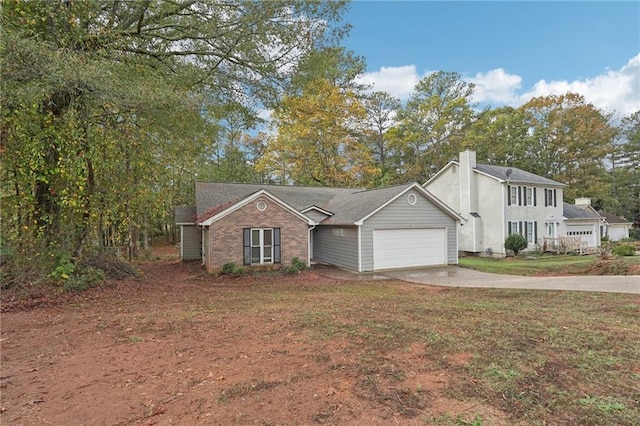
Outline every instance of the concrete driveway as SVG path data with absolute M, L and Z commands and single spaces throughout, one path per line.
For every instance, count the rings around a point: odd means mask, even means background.
M 624 276 L 570 276 L 544 277 L 530 277 L 485 273 L 455 266 L 448 266 L 402 270 L 386 271 L 381 273 L 389 277 L 409 282 L 440 286 L 457 287 L 492 288 L 560 290 L 625 293 L 640 294 L 640 276 L 636 275 Z

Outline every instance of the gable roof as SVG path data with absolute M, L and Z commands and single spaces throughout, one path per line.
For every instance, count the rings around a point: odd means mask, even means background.
M 508 167 L 484 164 L 476 164 L 474 171 L 502 182 L 508 182 L 529 184 L 560 187 L 566 187 L 569 185 L 547 178 L 513 167 Z M 460 166 L 459 161 L 453 159 L 433 176 L 425 182 L 423 186 L 428 186 L 428 183 L 435 179 L 453 166 Z M 509 169 L 511 170 L 510 176 L 506 176 Z
M 477 164 L 475 170 L 486 175 L 490 176 L 502 181 L 509 181 L 515 183 L 528 183 L 549 186 L 559 186 L 566 187 L 567 185 L 517 168 L 482 164 Z M 506 175 L 508 170 L 512 170 L 510 176 Z
M 627 224 L 631 226 L 632 222 L 625 219 L 603 211 L 598 211 L 599 214 L 610 224 Z
M 414 188 L 446 213 L 458 221 L 461 217 L 428 191 L 415 182 L 406 184 L 370 190 L 346 188 L 308 187 L 247 184 L 196 182 L 196 207 L 199 217 L 198 221 L 207 227 L 222 215 L 227 214 L 244 205 L 247 201 L 255 198 L 257 194 L 266 194 L 287 208 L 306 218 L 302 212 L 312 209 L 325 213 L 328 217 L 322 221 L 322 225 L 353 225 L 358 224 L 410 189 Z
M 256 199 L 262 196 L 268 198 L 273 202 L 288 210 L 310 225 L 314 225 L 314 222 L 303 214 L 280 199 L 274 196 L 264 189 L 260 189 L 246 197 L 235 200 L 230 200 L 207 211 L 198 221 L 201 226 L 209 226 L 213 223 L 251 202 Z
M 564 202 L 563 205 L 563 216 L 567 219 L 603 219 L 600 215 L 594 212 L 589 209 L 583 207 L 587 206 L 578 206 Z
M 242 199 L 262 189 L 267 191 L 274 196 L 284 201 L 296 210 L 301 211 L 310 206 L 315 206 L 325 210 L 332 211 L 326 208 L 327 202 L 340 193 L 351 193 L 362 189 L 315 187 L 287 186 L 260 184 L 247 184 L 212 182 L 204 182 L 198 181 L 196 184 L 196 207 L 198 216 L 203 215 L 208 209 L 233 200 Z

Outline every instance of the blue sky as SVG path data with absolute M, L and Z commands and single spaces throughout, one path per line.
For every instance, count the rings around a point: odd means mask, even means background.
M 534 96 L 563 93 L 569 90 L 583 94 L 588 101 L 601 108 L 626 114 L 640 109 L 640 2 L 503 2 L 369 1 L 355 0 L 343 20 L 353 26 L 349 35 L 342 43 L 349 49 L 366 58 L 368 72 L 362 80 L 405 100 L 418 80 L 433 71 L 456 71 L 479 87 L 475 100 L 483 104 L 518 106 Z

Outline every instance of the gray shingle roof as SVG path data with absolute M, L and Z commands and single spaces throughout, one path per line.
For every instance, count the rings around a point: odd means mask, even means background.
M 289 186 L 258 184 L 245 184 L 210 182 L 196 182 L 196 205 L 198 217 L 209 209 L 235 199 L 241 199 L 262 189 L 267 191 L 299 211 L 314 205 L 326 210 L 331 211 L 327 206 L 328 202 L 339 194 L 349 194 L 364 190 L 360 188 L 337 188 Z
M 606 221 L 610 224 L 628 224 L 632 223 L 632 222 L 623 218 L 607 213 L 603 211 L 598 211 L 599 214 L 606 219 Z
M 574 205 L 575 204 L 570 204 L 565 202 L 563 205 L 563 216 L 568 219 L 600 219 L 601 217 L 600 215 L 589 210 L 583 207 Z
M 174 215 L 175 223 L 194 223 L 196 219 L 196 208 L 192 206 L 176 206 L 174 210 Z
M 549 186 L 566 186 L 568 185 L 522 170 L 517 168 L 482 164 L 477 164 L 475 168 L 478 171 L 502 180 L 509 180 L 515 183 L 528 183 Z M 507 169 L 512 171 L 510 176 L 507 176 Z
M 338 188 L 316 187 L 282 186 L 275 185 L 196 182 L 196 198 L 197 216 L 202 217 L 204 213 L 212 209 L 244 198 L 258 191 L 263 189 L 289 205 L 299 211 L 311 206 L 315 206 L 332 213 L 332 216 L 324 220 L 321 224 L 346 225 L 351 225 L 373 212 L 414 184 L 413 182 L 402 185 L 370 190 L 359 188 Z

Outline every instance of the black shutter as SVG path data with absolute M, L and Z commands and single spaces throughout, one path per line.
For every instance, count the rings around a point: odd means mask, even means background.
M 537 202 L 536 191 L 537 193 L 536 189 L 538 189 L 534 187 L 532 190 L 533 190 L 533 205 L 536 206 L 537 206 Z
M 523 205 L 526 206 L 527 206 L 527 186 L 523 187 Z
M 275 228 L 273 229 L 274 259 L 274 263 L 281 263 L 281 229 L 279 228 Z
M 556 189 L 554 189 L 553 192 L 553 206 L 556 207 L 557 207 L 557 199 L 556 195 L 557 195 Z
M 523 234 L 527 240 L 528 242 L 528 222 L 524 222 L 524 234 Z
M 243 265 L 250 265 L 251 263 L 252 252 L 251 247 L 251 228 L 243 228 Z
M 548 206 L 548 191 L 545 187 L 545 194 L 544 198 L 545 202 L 545 207 Z
M 533 223 L 534 225 L 534 243 L 537 243 L 538 239 L 537 236 L 538 232 L 537 227 L 538 229 L 537 222 L 537 221 Z
M 519 223 L 519 234 L 522 235 L 523 235 L 523 223 L 521 220 Z
M 522 205 L 521 198 L 522 200 L 522 187 L 518 186 L 518 205 Z
M 511 206 L 511 188 L 508 184 L 507 189 L 507 194 L 508 192 L 507 199 L 507 205 Z

